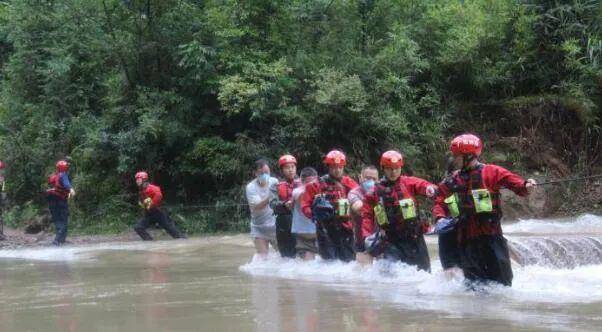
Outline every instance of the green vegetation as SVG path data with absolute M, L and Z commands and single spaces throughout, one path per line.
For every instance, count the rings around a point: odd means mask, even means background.
M 74 227 L 94 232 L 122 230 L 135 220 L 136 191 L 132 176 L 139 169 L 146 169 L 167 194 L 168 202 L 185 207 L 173 212 L 188 231 L 201 232 L 244 229 L 246 211 L 242 208 L 194 209 L 185 206 L 200 203 L 242 203 L 242 185 L 249 180 L 251 162 L 259 156 L 274 158 L 285 151 L 295 154 L 303 165 L 320 165 L 321 156 L 334 146 L 348 153 L 353 170 L 365 163 L 374 163 L 380 153 L 392 147 L 402 150 L 409 161 L 409 169 L 435 180 L 441 176 L 446 143 L 452 134 L 473 129 L 488 138 L 487 146 L 512 151 L 511 161 L 537 170 L 550 166 L 547 159 L 530 159 L 550 147 L 556 152 L 555 158 L 576 166 L 572 171 L 583 172 L 600 165 L 600 114 L 602 106 L 602 4 L 593 0 L 545 1 L 476 0 L 470 1 L 402 0 L 397 1 L 371 0 L 253 0 L 0 0 L 0 158 L 6 162 L 9 194 L 16 209 L 7 217 L 14 224 L 44 209 L 43 189 L 57 157 L 71 158 L 73 181 L 79 192 L 73 206 Z

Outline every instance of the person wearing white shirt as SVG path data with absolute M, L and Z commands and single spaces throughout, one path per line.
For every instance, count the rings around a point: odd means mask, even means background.
M 275 217 L 273 211 L 269 205 L 269 203 L 272 198 L 271 187 L 278 184 L 278 180 L 270 175 L 270 170 L 267 160 L 260 159 L 255 162 L 255 176 L 257 177 L 247 184 L 245 192 L 251 215 L 250 234 L 254 241 L 256 252 L 263 258 L 267 257 L 268 249 L 271 242 L 273 247 L 276 241 L 275 228 Z

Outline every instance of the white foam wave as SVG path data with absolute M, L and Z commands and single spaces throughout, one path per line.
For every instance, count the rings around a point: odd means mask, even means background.
M 220 236 L 202 237 L 185 240 L 172 240 L 145 242 L 141 241 L 127 242 L 112 242 L 93 244 L 73 245 L 69 245 L 61 247 L 46 247 L 30 248 L 10 249 L 0 250 L 0 259 L 5 258 L 46 261 L 77 261 L 94 259 L 96 255 L 104 251 L 111 251 L 115 250 L 126 251 L 167 251 L 184 252 L 188 250 L 195 250 L 200 247 L 218 244 L 225 244 L 246 246 L 250 246 L 250 240 L 245 236 L 236 235 L 234 236 Z
M 390 263 L 379 260 L 369 267 L 363 267 L 354 262 L 349 263 L 337 262 L 326 262 L 319 259 L 309 262 L 281 258 L 272 253 L 266 260 L 254 258 L 251 262 L 241 266 L 240 270 L 253 276 L 274 277 L 318 282 L 329 286 L 358 291 L 369 289 L 370 293 L 375 293 L 391 302 L 416 302 L 420 296 L 427 303 L 423 305 L 430 306 L 431 297 L 449 296 L 454 297 L 476 296 L 474 292 L 467 292 L 462 276 L 450 278 L 441 270 L 439 261 L 432 260 L 433 271 L 431 274 L 421 271 L 417 271 L 415 267 L 400 263 Z M 485 286 L 484 291 L 493 297 L 503 297 L 521 301 L 545 303 L 583 303 L 602 302 L 602 265 L 580 266 L 573 269 L 556 269 L 538 266 L 514 267 L 515 278 L 511 288 L 500 286 Z
M 503 229 L 506 234 L 520 233 L 539 234 L 594 234 L 602 233 L 602 216 L 599 216 L 590 214 L 586 214 L 573 219 L 556 220 L 532 219 L 521 220 L 518 222 L 510 224 L 503 224 Z

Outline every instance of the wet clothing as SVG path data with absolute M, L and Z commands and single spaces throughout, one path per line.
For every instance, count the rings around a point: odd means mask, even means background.
M 318 253 L 323 260 L 332 260 L 337 259 L 346 262 L 351 261 L 355 259 L 355 252 L 353 246 L 354 243 L 353 232 L 337 223 L 337 222 L 333 220 L 331 221 L 318 223 L 316 236 L 317 234 Z
M 0 241 L 5 239 L 5 237 L 3 231 L 4 222 L 3 217 L 4 207 L 6 203 L 6 202 L 5 181 L 4 176 L 0 174 Z
M 255 239 L 255 238 L 267 240 L 269 242 L 275 245 L 277 240 L 276 237 L 276 231 L 275 224 L 267 225 L 255 225 L 251 223 L 250 228 L 250 236 Z
M 441 264 L 443 269 L 447 269 L 455 267 L 461 267 L 461 256 L 459 248 L 457 242 L 457 229 L 452 230 L 452 231 L 438 235 L 438 251 Z
M 301 185 L 301 181 L 298 179 L 294 179 L 291 181 L 282 181 L 275 186 L 271 188 L 273 198 L 270 203 L 270 205 L 276 215 L 276 236 L 278 249 L 282 257 L 286 257 L 295 258 L 295 239 L 291 231 L 293 215 L 291 210 L 284 204 L 292 199 L 293 190 Z
M 424 236 L 421 235 L 417 236 L 410 236 L 403 238 L 399 238 L 392 240 L 387 238 L 384 250 L 384 259 L 391 261 L 400 261 L 410 265 L 417 266 L 420 270 L 429 271 L 430 273 L 430 260 L 427 247 Z
M 293 234 L 313 234 L 315 237 L 316 231 L 316 227 L 312 220 L 304 215 L 301 210 L 301 197 L 305 191 L 305 186 L 301 186 L 294 189 L 292 194 L 294 202 L 293 215 L 292 222 L 292 226 L 291 230 Z
M 435 219 L 452 216 L 455 208 L 459 220 L 456 227 L 458 252 L 461 259 L 461 266 L 467 279 L 475 281 L 495 281 L 510 286 L 512 281 L 512 273 L 507 246 L 502 235 L 501 221 L 502 215 L 500 196 L 500 188 L 508 188 L 520 196 L 527 196 L 528 192 L 525 185 L 526 181 L 521 177 L 499 166 L 488 164 L 478 164 L 474 169 L 457 171 L 443 181 L 439 186 L 439 192 L 433 208 L 433 215 Z M 490 204 L 488 210 L 483 210 L 476 202 L 481 200 L 480 192 L 489 197 Z M 456 208 L 453 207 L 452 201 L 456 201 Z M 449 241 L 447 245 L 451 247 Z
M 65 243 L 68 231 L 68 222 L 69 214 L 68 199 L 70 191 L 72 188 L 68 174 L 65 172 L 58 172 L 60 173 L 55 173 L 50 176 L 48 182 L 51 187 L 47 191 L 47 199 L 52 220 L 55 226 L 56 235 L 53 241 L 53 245 L 61 245 Z
M 150 207 L 146 208 L 144 214 L 143 218 L 138 221 L 134 228 L 136 232 L 143 240 L 148 241 L 153 240 L 152 236 L 147 231 L 148 227 L 155 224 L 164 229 L 168 234 L 174 238 L 184 238 L 183 234 L 178 230 L 175 224 L 168 215 L 161 207 L 163 200 L 163 195 L 159 186 L 148 184 L 146 187 L 140 190 L 140 202 L 144 205 L 145 200 L 150 199 Z
M 271 188 L 277 184 L 278 180 L 275 178 L 271 177 L 267 184 L 262 187 L 259 183 L 257 179 L 255 179 L 248 183 L 245 189 L 246 198 L 249 205 L 251 216 L 251 225 L 260 225 L 266 227 L 271 227 L 275 229 L 275 217 L 272 208 L 268 205 L 261 209 L 254 209 L 255 205 L 271 197 Z
M 365 197 L 362 212 L 361 234 L 363 239 L 381 229 L 385 231 L 385 247 L 384 251 L 386 259 L 401 261 L 426 271 L 430 271 L 430 261 L 424 237 L 425 228 L 417 213 L 418 205 L 415 196 L 419 195 L 426 196 L 426 191 L 429 186 L 434 186 L 430 182 L 416 177 L 401 176 L 395 181 L 390 181 L 384 178 L 376 185 L 375 190 Z M 381 208 L 380 218 L 386 218 L 386 220 L 376 220 L 380 217 L 374 212 Z M 406 212 L 404 217 L 404 208 L 410 206 L 414 207 Z
M 296 251 L 298 256 L 303 257 L 305 253 L 310 252 L 315 254 L 319 252 L 318 251 L 316 241 L 316 234 L 295 234 L 296 240 Z
M 365 250 L 364 238 L 362 237 L 361 230 L 361 213 L 357 214 L 352 211 L 351 216 L 352 221 L 353 225 L 354 245 L 354 250 L 357 252 L 364 252 Z M 350 191 L 348 195 L 349 204 L 352 206 L 359 201 L 363 201 L 366 195 L 366 193 L 362 187 L 363 186 L 358 186 Z
M 512 285 L 513 276 L 507 241 L 502 235 L 483 235 L 466 242 L 460 247 L 461 251 L 461 266 L 465 277 L 468 281 L 479 283 L 493 281 L 509 287 Z
M 137 234 L 145 241 L 149 241 L 153 240 L 152 236 L 146 231 L 151 225 L 155 224 L 159 226 L 165 230 L 168 234 L 174 238 L 184 238 L 183 234 L 178 230 L 175 224 L 171 219 L 166 212 L 157 207 L 153 207 L 146 211 L 143 218 L 138 221 L 134 228 Z
M 301 197 L 301 208 L 304 215 L 316 222 L 318 249 L 320 256 L 324 259 L 339 259 L 343 261 L 351 261 L 356 257 L 353 248 L 353 228 L 349 214 L 349 207 L 347 199 L 349 191 L 359 186 L 351 177 L 344 176 L 339 180 L 333 178 L 328 175 L 326 175 L 313 182 L 307 184 L 305 188 L 305 192 Z M 334 217 L 327 220 L 318 220 L 314 216 L 312 209 L 315 198 L 321 194 L 335 210 Z
M 53 242 L 54 245 L 60 245 L 65 243 L 68 231 L 68 223 L 69 211 L 68 206 L 66 201 L 55 200 L 51 200 L 49 203 L 49 209 L 51 214 L 52 220 L 55 226 L 56 233 L 55 238 Z

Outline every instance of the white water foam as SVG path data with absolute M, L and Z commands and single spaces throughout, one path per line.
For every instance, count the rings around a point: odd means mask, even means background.
M 45 261 L 79 261 L 95 259 L 98 254 L 104 251 L 180 251 L 193 250 L 197 248 L 218 243 L 222 243 L 247 245 L 248 241 L 244 241 L 238 236 L 216 236 L 214 237 L 195 238 L 184 241 L 180 240 L 154 241 L 150 242 L 136 241 L 138 242 L 117 242 L 109 243 L 91 244 L 57 247 L 49 247 L 29 248 L 0 250 L 0 258 L 6 258 Z
M 536 234 L 602 234 L 602 216 L 599 216 L 591 214 L 585 214 L 573 219 L 560 220 L 556 219 L 551 220 L 539 219 L 531 219 L 521 220 L 515 223 L 509 224 L 503 224 L 503 231 L 507 234 L 525 233 Z
M 240 270 L 253 276 L 274 277 L 318 282 L 329 286 L 359 290 L 367 288 L 372 292 L 383 288 L 382 295 L 392 302 L 417 301 L 416 296 L 448 296 L 457 297 L 476 296 L 474 292 L 466 292 L 463 277 L 448 278 L 442 270 L 438 260 L 432 260 L 433 272 L 430 274 L 403 263 L 391 263 L 377 260 L 372 266 L 362 267 L 356 263 L 328 262 L 317 259 L 306 263 L 300 260 L 284 259 L 273 253 L 266 260 L 254 257 L 252 261 L 239 267 Z M 557 269 L 538 266 L 514 267 L 514 282 L 511 288 L 493 285 L 482 288 L 486 293 L 493 296 L 501 296 L 516 301 L 547 303 L 585 303 L 602 302 L 602 265 L 592 265 L 568 269 Z

